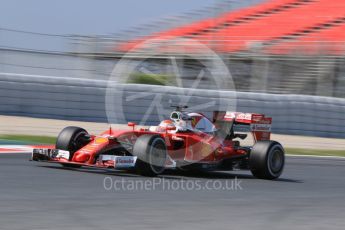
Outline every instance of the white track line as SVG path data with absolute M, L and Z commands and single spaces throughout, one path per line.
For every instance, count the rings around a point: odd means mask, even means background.
M 31 153 L 34 148 L 47 148 L 51 146 L 49 145 L 41 145 L 43 146 L 37 145 L 0 145 L 0 154 L 15 153 Z
M 86 78 L 68 77 L 58 76 L 40 75 L 26 74 L 16 73 L 12 73 L 0 72 L 0 76 L 11 76 L 26 77 L 42 79 L 48 79 L 65 80 L 81 80 L 84 82 L 88 81 L 89 82 L 93 83 L 94 82 L 108 82 L 108 80 L 90 79 Z
M 328 156 L 312 155 L 300 155 L 286 154 L 286 156 L 291 157 L 296 157 L 311 158 L 316 158 L 331 159 L 336 159 L 345 160 L 345 157 L 335 156 Z

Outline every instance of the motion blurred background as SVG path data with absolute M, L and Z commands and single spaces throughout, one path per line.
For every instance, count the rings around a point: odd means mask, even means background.
M 0 229 L 141 229 L 287 229 L 335 229 L 344 230 L 345 201 L 345 0 L 49 0 L 0 0 Z M 157 125 L 162 118 L 167 119 L 171 111 L 169 99 L 175 103 L 188 104 L 192 110 L 211 116 L 213 110 L 224 109 L 206 102 L 219 101 L 235 105 L 232 109 L 243 112 L 262 113 L 273 118 L 271 139 L 283 144 L 286 155 L 286 166 L 281 177 L 275 181 L 257 180 L 248 172 L 236 170 L 229 172 L 184 172 L 167 170 L 164 174 L 154 179 L 125 172 L 92 168 L 69 169 L 64 167 L 28 161 L 32 148 L 39 144 L 53 145 L 59 132 L 67 126 L 83 127 L 91 134 L 98 134 L 109 128 L 109 107 L 111 116 L 122 114 L 111 127 L 133 129 L 125 124 L 130 120 L 142 125 Z M 204 63 L 212 64 L 222 61 L 226 67 L 211 72 L 204 68 Z M 109 84 L 114 87 L 112 101 L 107 95 Z M 226 75 L 221 85 L 216 83 Z M 122 73 L 115 71 L 120 65 Z
M 149 92 L 162 85 L 187 88 L 193 87 L 202 66 L 190 57 L 196 55 L 200 59 L 209 60 L 209 53 L 205 53 L 189 42 L 191 40 L 206 46 L 221 58 L 230 71 L 234 85 L 217 88 L 206 74 L 196 88 L 218 91 L 226 99 L 229 92 L 237 91 L 237 110 L 245 112 L 262 112 L 274 117 L 273 133 L 345 138 L 345 0 L 254 0 L 160 1 L 156 0 L 136 1 L 67 1 L 50 2 L 41 0 L 21 1 L 3 0 L 0 12 L 0 77 L 1 85 L 0 114 L 7 115 L 98 122 L 107 122 L 105 107 L 105 89 L 112 72 L 118 61 L 124 58 L 134 64 L 141 63 L 126 79 L 117 76 L 118 84 L 128 84 L 128 95 L 138 92 Z M 128 102 L 125 112 L 128 116 L 126 120 L 141 121 L 145 113 L 142 109 L 149 105 L 151 98 L 137 102 Z M 170 60 L 172 56 L 178 60 L 182 84 L 177 84 Z M 158 123 L 157 111 L 151 111 L 153 117 L 143 124 Z

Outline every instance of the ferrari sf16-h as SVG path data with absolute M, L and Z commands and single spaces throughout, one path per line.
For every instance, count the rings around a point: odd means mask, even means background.
M 159 125 L 146 128 L 137 127 L 135 123 L 129 122 L 127 127 L 119 129 L 110 128 L 99 135 L 91 135 L 83 128 L 71 126 L 64 128 L 58 136 L 54 149 L 34 149 L 30 160 L 62 164 L 65 167 L 75 168 L 84 167 L 94 167 L 106 169 L 125 170 L 131 170 L 143 176 L 155 176 L 161 174 L 165 169 L 186 170 L 218 170 L 223 171 L 237 169 L 250 170 L 255 177 L 265 179 L 274 179 L 280 176 L 284 168 L 285 154 L 282 145 L 275 141 L 270 141 L 272 119 L 262 114 L 233 112 L 227 111 L 214 111 L 212 121 L 201 113 L 184 111 L 188 108 L 177 106 L 170 116 L 169 120 L 162 121 Z M 254 144 L 248 146 L 241 143 L 251 134 Z M 237 132 L 238 127 L 246 127 L 248 132 Z

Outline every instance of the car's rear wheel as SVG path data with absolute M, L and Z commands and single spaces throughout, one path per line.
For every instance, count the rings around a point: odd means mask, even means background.
M 285 161 L 285 155 L 283 147 L 278 142 L 272 141 L 258 141 L 253 147 L 250 153 L 249 162 L 249 167 L 253 175 L 258 178 L 267 179 L 275 179 L 279 177 L 282 173 L 284 167 Z
M 136 163 L 136 169 L 139 174 L 145 176 L 156 176 L 160 174 L 164 171 L 167 157 L 167 150 L 166 145 L 164 139 L 157 135 L 141 135 L 136 141 L 133 148 L 133 155 L 138 157 Z
M 74 153 L 88 143 L 88 137 L 87 139 L 88 133 L 85 129 L 79 127 L 69 126 L 68 126 L 61 131 L 57 138 L 56 145 L 56 149 L 64 150 L 69 151 L 70 155 L 69 156 L 69 160 L 72 160 Z M 66 167 L 68 167 L 71 165 L 67 164 L 62 164 Z M 74 168 L 77 165 L 73 165 Z

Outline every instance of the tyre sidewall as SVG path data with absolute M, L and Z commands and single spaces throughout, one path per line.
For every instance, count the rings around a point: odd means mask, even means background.
M 134 145 L 133 150 L 133 155 L 137 156 L 138 157 L 136 165 L 136 167 L 140 174 L 144 174 L 150 176 L 154 176 L 160 174 L 164 171 L 164 164 L 159 165 L 155 165 L 153 162 L 153 152 L 157 150 L 157 147 L 161 150 L 165 151 L 165 155 L 163 159 L 162 157 L 162 162 L 164 161 L 165 163 L 167 156 L 167 150 L 165 142 L 163 138 L 162 139 L 160 135 L 143 135 L 139 137 Z
M 269 175 L 273 178 L 271 179 L 277 178 L 282 174 L 284 167 L 285 162 L 284 151 L 283 147 L 278 143 L 279 144 L 272 145 L 270 148 L 268 153 L 266 157 L 267 158 L 266 160 L 268 175 Z M 280 151 L 280 154 L 282 154 L 282 165 L 279 171 L 274 172 L 272 166 L 271 167 L 271 162 L 270 157 L 273 157 L 273 155 L 275 152 L 276 151 Z
M 273 179 L 277 178 L 282 174 L 284 167 L 285 161 L 284 150 L 282 146 L 278 142 L 272 141 L 262 141 L 258 142 L 254 145 L 250 154 L 249 161 L 249 165 L 253 175 L 259 178 L 268 179 Z M 279 171 L 274 172 L 270 164 L 270 158 L 275 152 L 276 151 L 280 151 L 282 155 L 282 165 Z
M 57 138 L 56 145 L 56 149 L 65 150 L 70 152 L 70 155 L 69 160 L 72 160 L 74 153 L 75 152 L 82 146 L 80 146 L 76 143 L 74 143 L 79 135 L 86 135 L 88 134 L 86 130 L 80 127 L 68 126 L 61 131 Z

